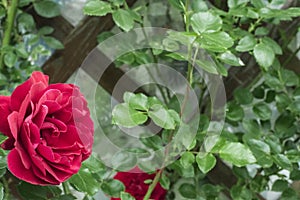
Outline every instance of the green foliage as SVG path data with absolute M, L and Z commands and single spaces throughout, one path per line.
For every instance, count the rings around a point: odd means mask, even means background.
M 191 89 L 195 91 L 199 101 L 200 119 L 196 137 L 190 136 L 189 119 L 183 113 L 190 105 L 182 105 L 189 97 L 188 92 L 182 97 L 158 85 L 144 87 L 148 94 L 125 92 L 122 103 L 115 105 L 112 111 L 112 124 L 128 128 L 141 127 L 153 123 L 161 129 L 157 135 L 141 134 L 139 140 L 141 147 L 125 147 L 111 157 L 111 168 L 127 171 L 137 165 L 144 170 L 156 171 L 158 166 L 152 166 L 150 162 L 140 162 L 137 155 L 143 155 L 145 161 L 155 152 L 161 152 L 157 159 L 174 158 L 174 162 L 159 169 L 161 173 L 158 181 L 162 187 L 168 190 L 167 199 L 221 199 L 224 194 L 233 199 L 255 199 L 264 191 L 276 191 L 282 193 L 280 199 L 299 199 L 290 183 L 300 180 L 299 165 L 300 156 L 299 152 L 300 84 L 299 74 L 285 68 L 300 50 L 288 49 L 298 30 L 289 31 L 290 26 L 298 27 L 295 18 L 300 16 L 300 9 L 296 7 L 285 7 L 285 1 L 277 0 L 264 1 L 260 0 L 197 1 L 179 0 L 140 2 L 130 8 L 125 0 L 91 0 L 86 2 L 82 12 L 86 15 L 98 17 L 111 15 L 113 21 L 119 29 L 101 33 L 96 39 L 100 43 L 120 31 L 131 32 L 135 27 L 142 28 L 166 22 L 163 26 L 178 30 L 167 32 L 162 39 L 145 37 L 143 41 L 137 35 L 123 46 L 131 51 L 118 57 L 115 61 L 116 66 L 121 67 L 124 63 L 128 69 L 151 63 L 162 63 L 167 64 L 185 76 Z M 20 0 L 18 7 L 15 7 L 16 15 L 11 24 L 14 28 L 9 34 L 5 33 L 8 21 L 8 10 L 11 1 L 0 2 L 0 24 L 5 28 L 0 30 L 1 45 L 0 54 L 0 84 L 1 94 L 9 95 L 16 85 L 24 81 L 32 71 L 39 70 L 40 60 L 50 55 L 52 50 L 63 49 L 63 42 L 53 37 L 54 29 L 47 26 L 36 28 L 36 19 L 27 10 L 32 7 L 37 14 L 46 18 L 57 17 L 60 13 L 59 4 L 51 0 Z M 95 153 L 83 163 L 80 171 L 65 182 L 63 187 L 51 186 L 36 186 L 17 180 L 17 193 L 24 199 L 42 199 L 63 200 L 76 199 L 72 192 L 74 190 L 85 195 L 84 200 L 91 199 L 100 189 L 107 195 L 127 200 L 134 200 L 133 196 L 125 191 L 124 184 L 112 178 L 115 172 L 105 166 Z M 208 84 L 197 71 L 193 65 L 197 65 L 207 73 L 222 76 L 242 84 L 238 87 L 225 85 L 228 95 L 225 120 L 221 135 L 213 137 L 212 125 L 214 121 L 212 103 L 214 96 L 207 88 Z M 212 185 L 210 174 L 218 162 L 225 162 L 232 166 L 231 171 L 237 180 L 231 188 L 223 183 Z M 11 181 L 8 185 L 5 181 L 11 174 L 7 173 L 6 151 L 0 150 L 0 199 L 8 199 L 12 196 L 9 192 Z M 249 73 L 251 81 L 245 84 L 244 80 L 249 78 L 244 74 L 231 74 L 235 67 L 246 67 L 244 71 L 254 69 L 253 64 L 260 67 L 260 74 L 255 78 Z M 175 153 L 169 155 L 168 144 L 177 137 L 180 141 L 174 145 Z M 131 50 L 134 42 L 149 45 L 148 49 Z M 159 66 L 154 66 L 158 76 L 162 75 Z M 290 176 L 283 175 L 281 170 L 289 170 Z M 117 127 L 113 126 L 109 134 L 114 135 Z M 5 135 L 0 135 L 0 144 L 6 139 Z M 215 144 L 209 150 L 205 147 L 211 143 Z M 276 177 L 275 182 L 270 182 L 270 176 Z M 175 135 L 179 129 L 183 130 L 181 135 Z M 151 185 L 155 180 L 147 180 Z M 282 26 L 283 21 L 288 26 Z
M 104 16 L 108 13 L 112 12 L 111 5 L 108 3 L 101 1 L 94 0 L 92 1 L 88 1 L 83 10 L 84 12 L 84 14 L 94 16 Z
M 214 157 L 215 156 L 209 153 L 207 154 L 202 155 L 204 154 L 199 153 L 196 158 L 196 161 L 200 170 L 204 173 L 206 173 L 210 171 L 216 164 L 216 158 Z
M 221 158 L 239 167 L 244 166 L 248 164 L 256 162 L 256 160 L 251 151 L 244 145 L 240 143 L 232 142 L 226 144 L 220 149 L 219 153 Z
M 36 186 L 25 182 L 21 182 L 18 186 L 18 191 L 22 197 L 29 200 L 40 199 L 47 199 L 59 196 L 61 193 L 62 192 L 61 189 L 55 186 Z M 29 191 L 31 192 L 28 192 Z
M 60 15 L 60 11 L 59 7 L 57 3 L 51 0 L 43 0 L 41 1 L 37 1 L 33 3 L 34 8 L 37 13 L 42 16 L 47 18 L 51 18 Z
M 125 192 L 121 192 L 120 198 L 122 199 L 120 200 L 135 200 L 135 198 L 130 195 L 130 194 Z
M 179 115 L 174 110 L 168 109 L 157 99 L 154 97 L 148 98 L 142 94 L 135 94 L 127 92 L 123 94 L 125 103 L 119 104 L 115 106 L 112 112 L 112 117 L 113 123 L 119 125 L 130 128 L 138 125 L 142 124 L 147 121 L 148 117 L 156 124 L 161 127 L 165 129 L 175 129 L 176 125 L 179 121 Z

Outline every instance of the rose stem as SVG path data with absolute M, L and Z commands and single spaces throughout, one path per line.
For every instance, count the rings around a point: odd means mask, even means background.
M 149 200 L 150 197 L 153 191 L 160 179 L 161 174 L 164 168 L 160 169 L 162 170 L 159 170 L 150 186 L 149 187 L 147 192 L 146 195 L 145 195 L 143 200 Z
M 70 194 L 70 192 L 69 185 L 67 181 L 66 181 L 62 183 L 64 194 Z
M 11 5 L 8 5 L 7 18 L 6 22 L 5 27 L 4 35 L 2 43 L 2 48 L 3 48 L 9 45 L 11 36 L 12 29 L 14 24 L 16 13 L 19 1 L 20 0 L 12 0 L 11 3 Z M 4 56 L 3 51 L 0 56 L 0 70 L 4 69 L 3 68 L 3 64 Z

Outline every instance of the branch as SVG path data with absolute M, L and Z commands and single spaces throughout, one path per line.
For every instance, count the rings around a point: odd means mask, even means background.
M 14 24 L 16 13 L 19 1 L 20 0 L 12 0 L 11 5 L 8 6 L 8 10 L 7 15 L 6 25 L 4 33 L 4 35 L 2 43 L 2 49 L 10 45 L 11 34 Z M 2 71 L 4 66 L 4 54 L 2 50 L 0 57 L 0 71 Z

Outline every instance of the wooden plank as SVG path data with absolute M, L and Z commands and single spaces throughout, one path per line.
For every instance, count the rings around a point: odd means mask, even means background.
M 75 29 L 69 33 L 67 37 L 64 39 L 63 43 L 65 47 L 63 50 L 55 51 L 53 55 L 49 58 L 43 66 L 43 70 L 46 74 L 50 75 L 50 81 L 54 83 L 57 82 L 65 82 L 81 65 L 83 61 L 90 52 L 96 47 L 97 43 L 96 37 L 100 32 L 107 31 L 111 30 L 114 25 L 114 23 L 111 15 L 110 14 L 103 17 L 85 17 Z M 132 6 L 137 0 L 127 0 L 128 6 Z
M 54 32 L 50 35 L 61 41 L 65 41 L 64 40 L 74 28 L 73 25 L 68 22 L 64 17 L 60 16 L 59 16 L 52 18 L 46 18 L 42 17 L 36 13 L 32 7 L 25 11 L 29 13 L 33 16 L 33 17 L 35 21 L 37 28 L 40 28 L 46 26 L 51 26 L 54 30 Z

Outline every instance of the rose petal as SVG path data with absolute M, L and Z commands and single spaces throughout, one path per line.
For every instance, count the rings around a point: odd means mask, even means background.
M 7 159 L 8 161 L 8 168 L 12 174 L 18 178 L 32 184 L 43 185 L 45 185 L 49 184 L 47 182 L 40 179 L 36 176 L 35 175 L 31 169 L 26 169 L 19 154 L 17 150 L 15 149 L 13 149 L 8 155 Z
M 18 138 L 18 131 L 19 129 L 18 124 L 18 120 L 19 116 L 18 112 L 14 111 L 8 116 L 8 121 L 11 133 L 15 140 L 19 139 Z
M 33 119 L 31 120 L 39 127 L 37 128 L 41 128 L 42 125 L 45 119 L 47 114 L 48 114 L 48 107 L 44 105 L 42 105 L 38 111 L 36 113 Z
M 0 128 L 0 132 L 1 132 L 5 135 L 9 137 L 13 136 L 12 135 L 10 131 L 10 129 L 8 121 L 8 117 L 11 112 L 10 107 L 10 97 L 4 96 L 0 96 Z
M 11 96 L 11 109 L 14 111 L 18 111 L 24 99 L 29 92 L 33 84 L 41 82 L 44 88 L 46 88 L 48 85 L 48 76 L 45 75 L 41 72 L 33 72 L 30 78 L 22 84 L 17 87 L 16 88 L 13 92 Z M 41 89 L 39 86 L 39 90 Z M 35 93 L 38 91 L 34 91 Z M 36 89 L 38 89 L 37 87 Z

